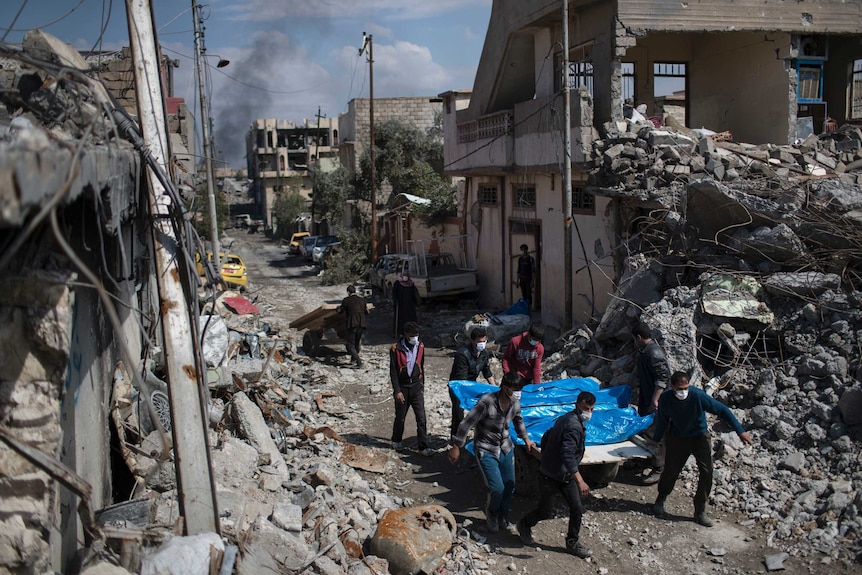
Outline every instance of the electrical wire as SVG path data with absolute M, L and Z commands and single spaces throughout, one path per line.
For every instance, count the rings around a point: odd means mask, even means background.
M 32 27 L 42 29 L 46 28 L 61 21 L 66 18 L 78 9 L 83 4 L 84 0 L 79 0 L 77 4 L 62 16 L 44 24 Z M 14 28 L 15 23 L 29 0 L 24 0 L 19 12 L 14 19 L 9 28 L 6 28 L 4 35 L 0 38 L 0 42 L 5 42 L 6 37 L 9 32 L 28 32 L 32 28 L 22 29 L 18 29 Z

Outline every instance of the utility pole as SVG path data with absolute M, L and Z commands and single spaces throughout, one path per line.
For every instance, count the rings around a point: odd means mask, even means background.
M 319 105 L 316 117 L 317 121 L 316 146 L 315 149 L 315 161 L 317 163 L 319 173 L 321 169 L 319 154 L 320 128 L 320 119 L 327 116 L 321 114 L 321 109 Z M 314 220 L 316 196 L 312 195 L 311 216 L 311 234 L 314 235 Z M 314 194 L 314 189 L 312 193 Z
M 206 49 L 203 40 L 203 31 L 200 26 L 202 19 L 199 14 L 200 6 L 196 4 L 196 0 L 192 0 L 192 9 L 193 13 L 196 69 L 198 78 L 199 95 L 201 114 L 200 124 L 201 124 L 206 177 L 213 262 L 217 274 L 221 274 L 219 235 L 212 163 L 211 144 L 209 134 L 209 116 L 203 72 L 204 64 L 203 60 Z
M 169 386 L 170 409 L 173 423 L 172 432 L 178 485 L 177 491 L 184 532 L 189 535 L 220 531 L 215 488 L 212 477 L 206 408 L 205 387 L 193 349 L 194 339 L 179 270 L 179 241 L 171 220 L 172 198 L 151 168 L 148 168 L 149 204 L 155 255 L 156 279 L 158 286 L 162 330 Z M 147 0 L 126 0 L 126 10 L 130 31 L 130 41 L 141 130 L 144 143 L 160 166 L 167 174 L 168 146 L 152 8 Z
M 374 141 L 375 143 L 374 122 L 374 92 L 373 69 L 373 35 L 363 32 L 363 45 L 360 49 L 360 56 L 367 47 L 368 51 L 367 60 L 369 64 L 369 78 L 370 96 L 369 105 L 370 127 L 370 159 L 371 167 L 370 182 L 371 188 L 370 192 L 371 204 L 371 261 L 376 263 L 377 257 L 377 215 L 376 192 L 376 175 Z
M 572 180 L 571 117 L 571 107 L 569 63 L 569 29 L 568 0 L 562 0 L 562 25 L 563 63 L 562 67 L 563 79 L 563 106 L 564 110 L 563 133 L 564 151 L 563 184 L 564 246 L 564 295 L 565 309 L 564 314 L 565 330 L 572 329 L 573 285 L 573 269 L 572 260 L 573 250 L 572 225 L 573 221 Z

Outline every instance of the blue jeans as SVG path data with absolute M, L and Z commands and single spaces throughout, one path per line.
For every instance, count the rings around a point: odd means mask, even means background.
M 476 454 L 479 464 L 479 468 L 489 492 L 485 510 L 487 516 L 493 515 L 506 519 L 510 508 L 515 486 L 514 448 L 507 454 L 500 453 L 500 458 L 476 448 Z

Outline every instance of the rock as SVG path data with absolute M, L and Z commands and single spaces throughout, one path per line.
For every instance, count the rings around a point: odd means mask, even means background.
M 779 462 L 779 468 L 787 469 L 794 473 L 798 473 L 806 467 L 806 460 L 804 454 L 797 452 L 792 452 Z
M 841 415 L 843 422 L 847 425 L 857 425 L 862 423 L 862 390 L 856 389 L 845 392 L 838 401 L 838 409 Z
M 762 281 L 764 288 L 769 294 L 787 297 L 801 297 L 820 296 L 828 290 L 839 290 L 841 283 L 840 276 L 833 274 L 827 274 L 816 272 L 801 272 L 797 273 L 784 272 L 773 274 Z
M 764 560 L 766 567 L 767 571 L 775 571 L 782 570 L 785 568 L 783 564 L 789 557 L 788 553 L 780 552 L 781 553 L 772 554 L 765 557 Z
M 294 504 L 286 503 L 277 503 L 274 507 L 270 519 L 274 525 L 286 531 L 299 533 L 302 528 L 302 507 Z
M 271 555 L 277 562 L 290 571 L 300 571 L 312 558 L 315 554 L 302 538 L 281 529 L 262 516 L 258 516 L 253 523 L 249 536 L 249 541 L 257 545 L 262 550 Z
M 153 553 L 142 558 L 140 575 L 179 575 L 193 573 L 210 573 L 210 553 L 214 550 L 223 552 L 225 548 L 221 538 L 215 533 L 205 533 L 188 537 L 177 536 L 170 539 Z
M 781 414 L 780 409 L 766 405 L 758 405 L 751 409 L 750 414 L 753 424 L 758 428 L 768 428 L 775 424 Z
M 324 464 L 321 463 L 314 466 L 303 478 L 304 481 L 313 487 L 323 485 L 332 486 L 335 482 L 335 477 L 331 470 Z
M 795 435 L 797 428 L 789 423 L 779 420 L 772 426 L 772 431 L 779 440 L 789 440 Z
M 232 414 L 240 435 L 246 439 L 259 453 L 268 456 L 270 463 L 283 480 L 288 478 L 288 472 L 282 456 L 271 436 L 270 430 L 265 421 L 260 408 L 249 399 L 245 393 L 239 392 L 234 395 L 231 401 Z

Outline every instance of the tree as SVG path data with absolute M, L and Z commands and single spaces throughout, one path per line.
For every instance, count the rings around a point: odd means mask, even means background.
M 326 220 L 337 226 L 342 220 L 348 199 L 355 198 L 355 189 L 346 169 L 341 166 L 331 171 L 324 171 L 320 169 L 319 164 L 315 162 L 310 169 L 313 185 L 313 202 L 315 218 L 321 220 Z
M 448 179 L 442 176 L 443 164 L 443 146 L 441 138 L 440 116 L 436 116 L 435 127 L 425 132 L 415 127 L 395 121 L 382 122 L 375 131 L 375 180 L 378 191 L 386 181 L 391 187 L 391 195 L 406 193 L 432 200 L 430 206 L 415 206 L 414 211 L 428 226 L 440 225 L 448 217 L 456 215 L 455 193 Z M 357 187 L 363 191 L 362 197 L 370 200 L 370 155 L 364 154 L 360 161 L 361 172 L 357 179 Z
M 201 239 L 207 240 L 211 237 L 210 233 L 211 227 L 210 223 L 209 208 L 208 189 L 206 181 L 199 181 L 195 187 L 195 195 L 186 202 L 186 210 L 190 213 L 191 219 L 198 234 Z M 229 208 L 226 199 L 220 190 L 215 190 L 216 216 L 219 227 L 219 238 L 229 216 Z
M 272 210 L 280 225 L 282 234 L 289 232 L 284 228 L 296 220 L 298 216 L 307 211 L 307 200 L 296 190 L 289 189 L 288 191 L 284 191 L 276 192 L 276 198 Z

